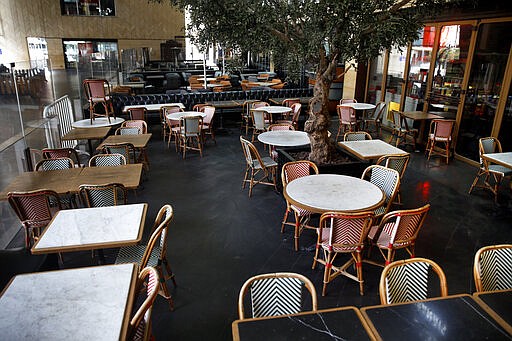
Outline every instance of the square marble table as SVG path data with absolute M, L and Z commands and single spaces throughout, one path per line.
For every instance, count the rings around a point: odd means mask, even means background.
M 482 158 L 493 163 L 501 165 L 505 167 L 512 168 L 512 152 L 503 152 L 501 153 L 487 153 L 482 155 Z
M 100 250 L 106 248 L 112 248 L 138 244 L 142 237 L 147 208 L 147 203 L 138 204 L 62 210 L 55 215 L 31 250 L 33 254 L 40 254 L 87 250 Z
M 124 264 L 25 274 L 14 277 L 0 298 L 0 321 L 1 339 L 6 340 L 49 340 L 53 341 L 64 340 L 86 341 L 95 340 L 125 340 L 128 328 L 137 275 L 137 264 Z
M 352 141 L 338 142 L 339 145 L 345 150 L 362 160 L 375 160 L 379 158 L 384 155 L 393 154 L 408 154 L 408 153 L 381 140 L 364 140 L 362 141 Z

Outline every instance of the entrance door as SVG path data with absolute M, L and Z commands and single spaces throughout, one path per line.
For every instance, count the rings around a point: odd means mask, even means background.
M 479 161 L 478 140 L 482 137 L 491 136 L 495 118 L 497 104 L 503 91 L 503 96 L 508 95 L 508 89 L 502 90 L 502 83 L 512 42 L 512 22 L 503 22 L 499 23 L 485 23 L 479 26 L 476 46 L 473 58 L 468 86 L 463 106 L 462 117 L 460 123 L 456 149 L 457 154 L 475 161 Z

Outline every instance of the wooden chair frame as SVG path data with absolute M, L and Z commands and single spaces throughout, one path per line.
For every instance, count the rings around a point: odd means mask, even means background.
M 145 267 L 140 271 L 136 285 L 136 292 L 142 292 L 146 287 L 147 293 L 147 297 L 134 314 L 129 323 L 128 334 L 127 340 L 141 339 L 145 341 L 151 339 L 151 323 L 152 307 L 158 293 L 158 287 L 155 283 L 159 283 L 159 275 L 155 268 L 149 267 Z M 144 321 L 144 325 L 140 324 Z
M 336 137 L 336 141 L 338 141 L 341 134 L 347 131 L 346 127 L 349 126 L 348 131 L 354 131 L 355 128 L 357 130 L 358 122 L 355 109 L 351 107 L 342 105 L 337 105 L 336 110 L 338 115 L 339 121 L 338 131 Z M 344 114 L 344 110 L 348 111 L 348 119 Z
M 377 160 L 376 165 L 379 165 L 396 170 L 400 176 L 400 181 L 402 182 L 404 174 L 410 160 L 410 154 L 388 154 L 382 156 Z M 401 204 L 401 199 L 400 188 L 398 188 L 396 196 L 397 200 L 393 203 Z
M 85 204 L 89 207 L 96 207 L 113 206 L 122 205 L 127 203 L 127 191 L 123 184 L 117 183 L 110 183 L 108 184 L 95 185 L 83 184 L 79 186 L 79 192 L 82 199 Z M 113 203 L 103 203 L 100 205 L 93 203 L 91 191 L 112 191 L 113 197 Z
M 392 131 L 388 142 L 390 145 L 394 138 L 395 140 L 395 146 L 397 147 L 402 144 L 406 145 L 408 144 L 412 145 L 414 150 L 416 150 L 418 130 L 409 127 L 408 119 L 404 117 L 401 111 L 395 110 L 391 110 L 392 126 Z M 407 138 L 408 136 L 412 137 L 414 143 L 407 142 Z
M 269 185 L 273 186 L 276 191 L 276 177 L 277 163 L 269 158 L 262 158 L 254 145 L 249 141 L 240 136 L 240 140 L 242 148 L 246 161 L 246 168 L 242 185 L 242 189 L 245 189 L 246 183 L 249 183 L 249 197 L 251 197 L 253 187 L 258 184 Z M 254 178 L 262 171 L 261 177 L 256 179 Z
M 449 164 L 450 151 L 452 139 L 456 122 L 455 120 L 443 119 L 435 119 L 431 121 L 427 144 L 425 151 L 425 153 L 428 153 L 428 162 L 432 155 L 438 155 L 446 157 L 446 164 Z M 442 152 L 436 150 L 436 145 L 442 144 Z
M 410 300 L 400 301 L 396 301 L 390 302 L 388 299 L 388 278 L 389 273 L 398 268 L 407 268 L 419 263 L 427 264 L 437 275 L 439 279 L 440 285 L 440 296 L 443 297 L 448 296 L 448 291 L 446 277 L 441 267 L 436 263 L 429 259 L 423 258 L 414 258 L 410 259 L 396 261 L 387 265 L 383 270 L 381 274 L 379 286 L 379 290 L 380 300 L 382 305 L 386 305 L 396 303 L 400 303 L 409 301 Z M 410 279 L 411 275 L 407 277 L 401 277 L 402 282 L 406 278 Z M 424 297 L 418 299 L 427 299 L 426 294 Z M 419 280 L 417 277 L 414 278 Z M 411 287 L 410 285 L 407 287 Z
M 74 168 L 75 165 L 72 159 L 68 157 L 58 157 L 56 158 L 52 158 L 44 159 L 38 162 L 35 167 L 35 170 L 38 171 L 59 170 L 60 169 Z M 64 164 L 67 163 L 68 167 L 61 167 L 60 165 L 57 167 L 53 167 L 49 169 L 47 169 L 45 165 L 50 164 L 62 164 L 60 163 Z
M 134 108 L 130 108 L 126 110 L 128 113 L 130 120 L 141 120 L 146 121 L 147 117 L 147 109 L 144 107 L 138 107 Z
M 97 167 L 112 166 L 116 166 L 125 165 L 126 163 L 126 158 L 122 154 L 114 153 L 112 154 L 97 154 L 92 157 L 89 161 L 89 167 Z M 107 164 L 99 165 L 97 164 L 97 160 L 102 160 L 100 159 L 108 160 L 112 159 L 113 160 L 119 160 L 119 162 L 115 162 L 115 164 Z
M 73 148 L 45 148 L 41 151 L 44 159 L 49 159 L 62 157 L 66 157 L 71 159 L 77 167 L 82 167 L 83 165 L 81 164 L 77 150 Z
M 512 244 L 501 244 L 482 247 L 476 253 L 474 259 L 473 272 L 476 290 L 477 292 L 503 290 L 512 289 L 512 264 L 510 263 L 512 260 Z M 484 258 L 486 264 L 481 264 Z M 500 270 L 505 270 L 505 273 L 498 271 Z M 492 269 L 490 265 L 486 263 L 492 263 Z
M 116 119 L 115 110 L 114 112 L 112 100 L 110 93 L 110 85 L 108 81 L 104 79 L 85 79 L 83 82 L 83 86 L 85 95 L 89 103 L 89 111 L 91 124 L 96 117 L 106 117 L 109 123 L 111 122 L 110 115 L 112 114 L 113 118 Z M 103 114 L 99 114 L 94 111 L 95 107 L 100 103 L 104 109 L 105 113 Z
M 386 102 L 380 102 L 378 103 L 377 103 L 372 116 L 370 117 L 365 118 L 363 122 L 364 125 L 364 129 L 367 131 L 371 134 L 370 128 L 369 130 L 370 125 L 374 125 L 377 138 L 382 136 L 382 118 L 384 114 L 384 113 L 388 111 L 386 110 L 387 106 Z
M 361 179 L 369 181 L 374 184 L 381 189 L 384 193 L 386 198 L 384 204 L 376 209 L 374 212 L 376 221 L 379 221 L 382 216 L 388 213 L 394 201 L 400 187 L 400 174 L 396 170 L 378 165 L 371 165 L 366 168 L 362 174 Z M 380 179 L 374 178 L 373 172 L 385 174 L 384 176 L 388 177 L 385 182 Z M 390 181 L 389 177 L 393 177 L 392 181 Z
M 282 273 L 278 273 L 262 274 L 254 276 L 250 278 L 245 282 L 241 288 L 239 295 L 238 302 L 238 312 L 240 320 L 246 319 L 245 315 L 244 302 L 244 298 L 251 287 L 253 283 L 263 280 L 270 279 L 297 279 L 302 282 L 304 286 L 309 292 L 311 296 L 312 311 L 316 311 L 318 309 L 317 296 L 315 288 L 312 282 L 306 277 L 300 274 L 296 273 L 289 273 L 286 272 Z
M 343 141 L 354 141 L 367 140 L 371 140 L 373 139 L 371 135 L 367 132 L 363 131 L 349 131 L 351 132 L 346 132 L 343 137 Z

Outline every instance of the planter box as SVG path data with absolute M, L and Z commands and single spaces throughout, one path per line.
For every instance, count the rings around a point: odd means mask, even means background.
M 365 168 L 370 165 L 370 163 L 358 160 L 337 147 L 337 151 L 343 156 L 346 161 L 340 163 L 317 165 L 321 174 L 339 174 L 352 176 L 360 178 Z M 308 146 L 304 148 L 289 148 L 277 149 L 278 157 L 278 173 L 277 177 L 278 185 L 278 189 L 282 192 L 281 174 L 282 166 L 286 163 L 292 161 L 296 161 L 295 154 L 302 153 L 309 153 L 310 149 Z M 306 157 L 300 157 L 296 160 L 308 158 Z

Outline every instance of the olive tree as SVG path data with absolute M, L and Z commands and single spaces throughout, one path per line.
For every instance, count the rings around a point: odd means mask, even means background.
M 156 2 L 168 1 L 173 5 L 189 12 L 191 23 L 188 29 L 195 33 L 195 43 L 202 47 L 214 42 L 243 51 L 270 52 L 277 63 L 286 66 L 288 73 L 293 76 L 299 70 L 301 65 L 312 65 L 316 74 L 314 93 L 305 127 L 310 136 L 311 144 L 310 160 L 319 163 L 327 163 L 330 159 L 335 146 L 328 136 L 330 120 L 328 108 L 328 96 L 331 83 L 336 79 L 336 66 L 341 62 L 354 65 L 358 61 L 366 61 L 393 46 L 404 46 L 409 42 L 416 39 L 425 19 L 447 6 L 455 6 L 455 0 L 264 0 L 260 1 L 248 0 L 149 0 Z

